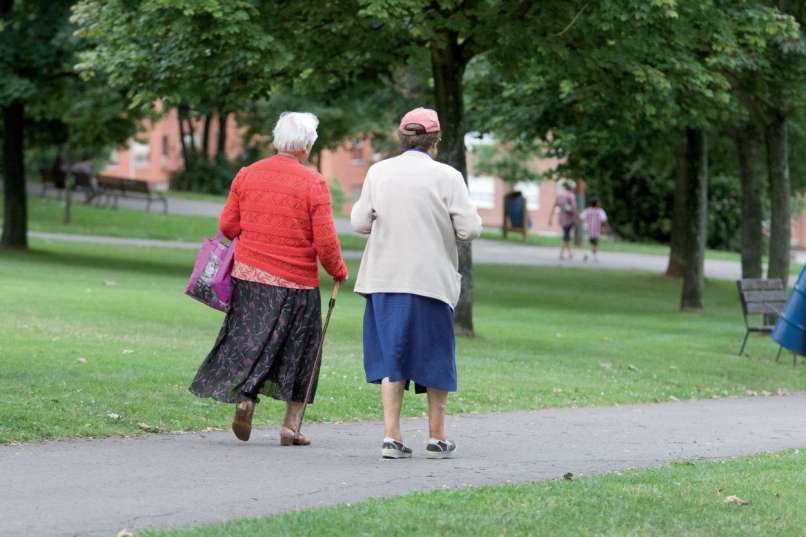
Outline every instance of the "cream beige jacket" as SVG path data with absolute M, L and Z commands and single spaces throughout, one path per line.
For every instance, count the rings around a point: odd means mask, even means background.
M 439 299 L 454 308 L 459 299 L 461 278 L 458 269 L 457 240 L 472 240 L 480 235 L 482 227 L 481 219 L 471 199 L 461 174 L 452 167 L 435 161 L 427 154 L 417 151 L 406 151 L 401 155 L 376 163 L 368 170 L 359 200 L 352 209 L 351 224 L 357 232 L 369 235 L 356 281 L 355 292 L 363 294 L 384 292 L 395 293 L 409 293 Z

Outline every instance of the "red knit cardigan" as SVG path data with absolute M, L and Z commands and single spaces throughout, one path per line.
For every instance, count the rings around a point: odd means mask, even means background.
M 235 260 L 258 268 L 295 283 L 308 286 L 319 286 L 317 257 L 327 272 L 337 280 L 347 279 L 347 268 L 342 258 L 340 245 L 334 225 L 328 184 L 320 174 L 304 166 L 292 157 L 278 155 L 257 162 L 239 171 L 232 183 L 229 195 L 220 217 L 220 230 L 229 238 L 240 237 L 235 252 Z

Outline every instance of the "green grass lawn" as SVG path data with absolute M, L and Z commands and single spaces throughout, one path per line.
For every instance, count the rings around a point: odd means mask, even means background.
M 0 384 L 0 442 L 140 433 L 142 428 L 164 431 L 194 430 L 229 426 L 231 406 L 194 398 L 186 388 L 216 337 L 223 315 L 182 295 L 195 253 L 191 251 L 127 249 L 34 241 L 32 252 L 0 252 L 0 355 L 4 361 Z M 747 346 L 752 357 L 735 356 L 744 332 L 733 282 L 707 282 L 705 314 L 678 314 L 679 283 L 655 275 L 572 269 L 479 266 L 475 269 L 477 338 L 458 341 L 459 391 L 448 404 L 451 413 L 487 412 L 550 407 L 660 401 L 806 388 L 806 368 L 771 361 L 776 349 L 769 339 L 753 337 Z M 344 289 L 329 332 L 319 396 L 307 415 L 312 421 L 379 419 L 378 388 L 364 383 L 361 350 L 362 299 Z M 256 424 L 277 423 L 281 405 L 268 401 L 257 410 Z M 404 412 L 411 417 L 425 413 L 424 398 L 409 397 Z
M 63 223 L 63 201 L 32 196 L 29 199 L 29 230 L 44 232 L 168 240 L 197 241 L 214 234 L 217 226 L 217 219 L 212 217 L 162 214 L 157 211 L 149 213 L 137 210 L 105 208 L 78 202 L 73 205 L 71 213 L 72 221 L 68 226 Z M 339 235 L 344 250 L 362 250 L 365 244 L 364 237 L 350 235 Z M 2 204 L 0 204 L 0 217 L 2 214 Z
M 194 201 L 200 201 L 220 203 L 224 203 L 226 200 L 226 195 L 209 194 L 186 191 L 171 191 L 164 192 L 168 198 L 183 199 Z
M 558 480 L 531 484 L 417 493 L 390 499 L 375 499 L 354 505 L 304 510 L 268 518 L 240 520 L 203 528 L 180 531 L 144 531 L 143 537 L 251 537 L 257 535 L 336 536 L 342 535 L 400 537 L 414 535 L 591 537 L 702 537 L 706 536 L 755 537 L 800 537 L 806 526 L 806 454 L 794 450 L 735 460 L 675 463 L 658 469 L 625 472 L 570 481 Z M 745 505 L 724 502 L 731 495 L 749 502 Z
M 610 237 L 603 237 L 600 243 L 600 251 L 635 253 L 664 256 L 669 256 L 669 245 L 654 243 L 632 242 L 614 239 Z M 483 238 L 493 240 L 504 240 L 517 244 L 525 244 L 559 248 L 562 242 L 560 236 L 529 235 L 525 243 L 522 239 L 522 233 L 510 232 L 507 239 L 503 239 L 501 230 L 485 230 L 482 235 Z M 706 259 L 740 261 L 740 254 L 736 252 L 710 249 L 706 251 Z M 582 248 L 584 250 L 589 248 L 586 241 Z

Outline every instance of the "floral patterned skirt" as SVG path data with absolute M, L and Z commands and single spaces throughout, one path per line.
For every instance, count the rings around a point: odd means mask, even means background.
M 285 401 L 303 402 L 308 383 L 312 375 L 321 334 L 321 305 L 319 289 L 291 289 L 233 278 L 231 305 L 214 346 L 200 367 L 189 390 L 199 397 L 211 397 L 219 401 L 231 403 L 262 394 Z

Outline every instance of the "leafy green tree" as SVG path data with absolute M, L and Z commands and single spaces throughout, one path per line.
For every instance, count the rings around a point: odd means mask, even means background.
M 730 76 L 736 93 L 749 113 L 750 119 L 737 133 L 737 148 L 742 164 L 742 178 L 746 192 L 745 201 L 750 219 L 744 232 L 749 250 L 742 263 L 749 276 L 761 273 L 758 251 L 760 247 L 759 202 L 755 193 L 760 190 L 757 173 L 752 158 L 758 154 L 757 141 L 762 133 L 766 152 L 768 189 L 771 208 L 768 277 L 788 281 L 790 261 L 791 186 L 789 156 L 789 120 L 804 103 L 802 88 L 806 78 L 806 37 L 802 28 L 806 20 L 806 3 L 783 0 L 757 0 L 741 2 L 737 5 L 727 2 L 726 9 L 732 10 L 734 20 L 741 20 L 740 30 L 720 40 L 711 61 Z
M 76 53 L 80 45 L 73 35 L 74 28 L 69 21 L 71 1 L 22 1 L 4 0 L 0 5 L 0 104 L 3 116 L 3 144 L 4 218 L 1 246 L 27 248 L 27 206 L 25 156 L 27 147 L 59 146 L 68 156 L 93 152 L 125 140 L 133 131 L 138 114 L 129 111 L 127 102 L 119 92 L 110 90 L 104 80 L 88 83 L 80 79 L 73 67 L 76 60 Z
M 216 191 L 229 182 L 234 165 L 225 162 L 226 128 L 222 128 L 233 112 L 243 109 L 253 98 L 268 94 L 283 78 L 294 57 L 272 34 L 265 31 L 260 6 L 248 0 L 216 1 L 179 0 L 168 2 L 157 0 L 126 1 L 122 0 L 82 0 L 73 9 L 73 20 L 78 27 L 77 34 L 87 45 L 78 68 L 86 78 L 105 77 L 113 87 L 125 90 L 132 107 L 148 111 L 159 101 L 162 110 L 177 109 L 183 159 L 187 176 L 176 178 L 183 186 Z M 212 145 L 209 135 L 213 121 L 218 121 L 218 142 Z M 194 124 L 197 120 L 203 122 L 201 133 L 197 133 Z M 211 184 L 198 184 L 204 178 L 210 178 Z
M 665 0 L 654 2 L 607 2 L 583 5 L 569 25 L 551 39 L 534 39 L 517 62 L 506 56 L 489 55 L 471 82 L 471 104 L 487 129 L 529 139 L 539 138 L 550 142 L 576 176 L 599 178 L 602 183 L 626 176 L 631 161 L 618 162 L 624 155 L 640 155 L 644 140 L 666 140 L 668 156 L 663 161 L 673 164 L 684 157 L 675 192 L 670 269 L 685 276 L 680 305 L 685 309 L 702 308 L 703 250 L 707 231 L 704 200 L 707 194 L 707 137 L 737 114 L 731 79 L 722 65 L 729 51 L 736 58 L 739 66 L 791 31 L 791 24 L 770 10 L 753 10 L 754 20 L 748 14 L 752 2 L 724 3 L 715 1 Z M 723 48 L 725 43 L 738 43 L 733 48 Z M 644 161 L 656 154 L 645 153 Z
M 359 14 L 383 32 L 396 37 L 398 62 L 407 62 L 421 58 L 425 54 L 433 82 L 433 102 L 439 114 L 442 127 L 442 141 L 439 147 L 438 159 L 455 167 L 466 177 L 467 173 L 466 152 L 464 138 L 467 131 L 464 95 L 466 70 L 473 60 L 493 51 L 506 49 L 510 53 L 521 53 L 517 49 L 521 40 L 531 38 L 536 34 L 547 34 L 554 23 L 572 10 L 575 2 L 563 3 L 539 3 L 517 0 L 505 2 L 496 1 L 448 0 L 436 2 L 420 0 L 358 0 L 357 5 Z M 455 331 L 460 334 L 473 335 L 473 314 L 472 251 L 469 243 L 459 243 L 459 271 L 462 276 L 462 293 L 455 311 Z
M 541 152 L 533 148 L 526 148 L 522 146 L 514 146 L 510 144 L 502 144 L 497 142 L 489 145 L 478 145 L 473 148 L 474 160 L 473 167 L 477 172 L 494 176 L 511 185 L 521 182 L 538 182 L 542 177 L 534 165 L 534 161 L 541 156 Z
M 68 16 L 69 2 L 22 2 L 10 0 L 3 0 L 0 4 L 0 103 L 3 116 L 3 150 L 4 212 L 3 232 L 0 244 L 7 247 L 27 248 L 27 213 L 26 174 L 24 157 L 26 129 L 32 109 L 40 108 L 59 91 L 64 77 L 69 71 L 68 63 L 70 58 L 71 45 L 69 32 L 64 24 Z

